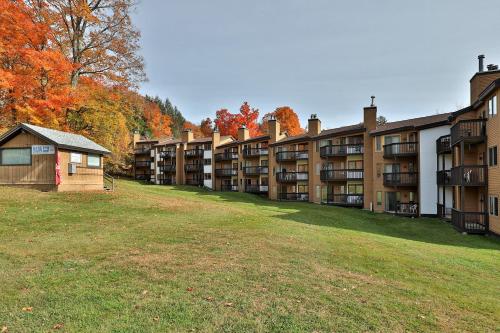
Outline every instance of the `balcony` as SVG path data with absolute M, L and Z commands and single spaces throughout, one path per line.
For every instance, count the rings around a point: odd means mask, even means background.
M 395 214 L 400 216 L 413 217 L 417 217 L 418 215 L 418 203 L 412 202 L 406 203 L 398 202 L 396 205 L 396 209 Z
M 136 180 L 149 181 L 150 181 L 151 177 L 151 175 L 149 174 L 136 174 L 135 177 Z
M 355 155 L 364 153 L 364 148 L 363 144 L 344 144 L 342 145 L 332 145 L 324 146 L 320 148 L 320 155 L 322 158 L 340 156 Z
M 140 147 L 142 148 L 138 148 L 134 149 L 134 154 L 139 155 L 148 154 L 149 156 L 151 149 L 151 147 Z
M 439 154 L 444 154 L 451 153 L 451 136 L 449 135 L 439 137 L 436 141 L 436 153 Z
M 455 167 L 451 169 L 451 185 L 466 186 L 487 186 L 487 165 L 471 165 L 469 166 L 463 166 Z
M 451 208 L 447 208 L 442 204 L 437 203 L 437 216 L 440 218 L 448 220 L 451 219 L 452 210 Z
M 251 184 L 247 184 L 246 186 L 245 184 L 245 192 L 250 193 L 259 194 L 268 192 L 268 185 Z
M 320 175 L 320 179 L 325 182 L 330 181 L 337 181 L 358 180 L 362 180 L 364 176 L 364 172 L 363 169 L 324 169 L 326 170 L 321 170 Z
M 398 187 L 399 186 L 417 186 L 418 182 L 418 172 L 399 172 L 397 173 L 383 173 L 383 182 L 384 186 Z
M 328 194 L 326 200 L 327 201 L 323 201 L 324 204 L 340 206 L 347 207 L 357 207 L 361 208 L 363 207 L 364 199 L 364 195 L 362 194 Z
M 186 179 L 185 183 L 186 185 L 199 186 L 203 186 L 203 180 L 201 179 Z
M 276 178 L 277 182 L 282 183 L 291 183 L 299 181 L 308 181 L 308 172 L 279 172 L 277 173 L 276 174 Z
M 243 174 L 246 176 L 267 175 L 269 171 L 269 170 L 268 166 L 250 166 L 246 167 L 243 167 Z
M 278 200 L 283 201 L 309 201 L 309 193 L 305 192 L 301 193 L 292 192 L 294 193 L 278 193 Z
M 171 178 L 166 178 L 168 179 L 161 179 L 160 182 L 162 185 L 175 185 L 175 181 Z
M 151 161 L 135 161 L 135 167 L 138 168 L 150 168 L 151 164 Z
M 306 160 L 309 158 L 308 153 L 308 151 L 282 151 L 276 153 L 276 158 L 277 162 L 297 161 L 298 160 Z
M 243 156 L 246 158 L 252 157 L 267 156 L 268 154 L 268 148 L 246 148 L 248 149 L 243 149 Z
M 185 150 L 184 153 L 185 158 L 203 158 L 204 152 L 204 150 L 202 149 L 192 149 L 188 150 Z
M 218 177 L 228 177 L 237 176 L 238 174 L 238 170 L 233 168 L 221 168 L 215 170 L 215 175 Z
M 448 186 L 452 185 L 451 178 L 451 170 L 441 170 L 436 172 L 436 177 L 437 185 L 444 186 Z
M 461 232 L 464 232 L 474 234 L 485 234 L 488 230 L 488 217 L 487 212 L 463 212 L 452 208 L 451 221 L 454 227 Z
M 469 120 L 462 120 L 453 125 L 451 129 L 451 145 L 453 146 L 463 141 L 466 143 L 479 143 L 485 141 L 486 137 L 486 119 L 473 119 Z
M 171 165 L 160 165 L 160 172 L 168 174 L 171 173 L 175 173 L 176 171 L 176 165 L 169 164 Z
M 160 152 L 160 157 L 163 158 L 176 158 L 176 151 L 164 151 Z
M 402 143 L 396 143 L 388 144 L 383 146 L 384 151 L 383 156 L 385 158 L 390 159 L 398 157 L 412 157 L 418 155 L 418 142 L 406 142 Z
M 238 187 L 237 185 L 223 184 L 222 184 L 220 189 L 221 191 L 230 192 L 236 192 L 238 191 Z
M 202 173 L 203 171 L 203 165 L 201 164 L 187 164 L 184 166 L 185 172 L 190 173 Z
M 222 161 L 227 161 L 238 160 L 238 153 L 236 152 L 227 152 L 223 153 L 219 153 L 214 155 L 215 161 L 219 162 Z

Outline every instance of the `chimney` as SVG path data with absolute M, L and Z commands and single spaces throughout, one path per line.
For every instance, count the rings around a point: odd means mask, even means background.
M 316 114 L 311 114 L 310 118 L 308 121 L 308 133 L 310 136 L 319 135 L 321 131 L 321 121 L 318 119 Z
M 371 96 L 371 104 L 370 106 L 363 109 L 364 113 L 363 118 L 363 124 L 365 128 L 369 131 L 377 128 L 377 107 L 375 104 L 374 99 L 375 101 L 375 96 Z
M 498 69 L 498 65 L 491 64 L 487 65 L 488 72 L 489 71 L 499 70 Z
M 272 143 L 276 142 L 279 138 L 280 134 L 280 124 L 278 120 L 273 116 L 269 119 L 268 124 L 268 133 L 270 136 L 270 142 Z
M 133 147 L 135 148 L 137 144 L 138 140 L 139 142 L 141 138 L 139 131 L 135 130 L 137 131 L 134 131 L 133 138 Z
M 483 72 L 484 70 L 484 61 L 485 57 L 484 55 L 480 55 L 478 56 L 479 62 L 479 71 L 477 72 Z
M 194 135 L 191 129 L 185 129 L 182 133 L 182 142 L 187 143 L 191 142 L 194 138 Z
M 238 140 L 240 141 L 244 141 L 249 139 L 250 137 L 249 130 L 244 126 L 243 126 L 238 129 Z
M 215 127 L 212 133 L 212 145 L 213 149 L 214 149 L 220 145 L 220 132 L 219 132 L 217 127 Z

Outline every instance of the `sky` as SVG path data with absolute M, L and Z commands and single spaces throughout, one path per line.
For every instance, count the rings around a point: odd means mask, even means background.
M 280 106 L 290 106 L 297 112 L 304 128 L 311 114 L 317 114 L 325 129 L 362 122 L 362 108 L 370 104 L 370 96 L 375 95 L 379 114 L 392 121 L 453 111 L 469 104 L 469 80 L 478 68 L 477 55 L 486 54 L 486 64 L 500 64 L 500 46 L 496 24 L 500 7 L 498 0 L 426 0 L 412 1 L 390 0 L 355 0 L 351 1 L 315 0 L 141 0 L 133 15 L 134 24 L 141 32 L 141 52 L 145 60 L 148 81 L 140 85 L 142 93 L 170 99 L 182 112 L 187 119 L 196 123 L 207 117 L 213 118 L 217 109 L 226 108 L 235 114 L 244 100 L 259 109 L 261 116 Z

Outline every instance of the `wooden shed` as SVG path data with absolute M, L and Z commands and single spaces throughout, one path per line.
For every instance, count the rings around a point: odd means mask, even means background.
M 0 137 L 0 185 L 17 186 L 38 189 L 44 191 L 101 191 L 105 189 L 105 175 L 103 169 L 103 155 L 111 154 L 109 150 L 80 135 L 50 129 L 27 124 L 20 124 Z

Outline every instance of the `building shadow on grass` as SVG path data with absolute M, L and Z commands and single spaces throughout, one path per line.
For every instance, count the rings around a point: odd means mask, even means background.
M 269 210 L 270 214 L 280 219 L 311 225 L 344 229 L 392 237 L 428 243 L 471 248 L 500 250 L 500 238 L 492 236 L 464 235 L 455 230 L 450 223 L 436 218 L 411 218 L 395 216 L 383 213 L 374 213 L 360 209 L 321 205 L 305 202 L 284 202 L 272 201 L 266 198 L 246 193 L 230 192 L 216 192 L 192 186 L 169 186 L 173 190 L 178 191 L 191 192 L 195 194 L 215 201 L 232 202 L 253 206 L 258 206 Z

